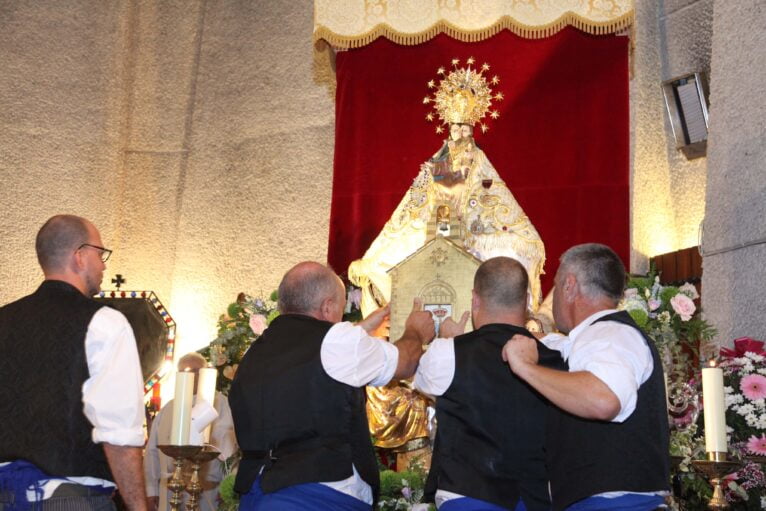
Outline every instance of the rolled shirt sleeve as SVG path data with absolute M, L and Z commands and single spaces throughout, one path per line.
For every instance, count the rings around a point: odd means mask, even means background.
M 82 389 L 85 415 L 93 425 L 92 440 L 97 443 L 104 442 L 121 446 L 144 446 L 144 420 L 143 381 L 136 343 L 132 329 L 124 315 L 110 307 L 103 307 L 96 312 L 89 325 L 85 342 L 85 349 L 90 376 L 84 383 Z
M 421 358 L 414 379 L 414 388 L 426 394 L 435 397 L 443 395 L 447 390 L 453 381 L 455 372 L 454 338 L 438 338 L 433 341 Z
M 325 336 L 320 351 L 321 361 L 324 369 L 333 379 L 351 386 L 360 387 L 367 385 L 380 386 L 387 384 L 393 378 L 398 362 L 398 349 L 392 344 L 382 339 L 369 336 L 363 328 L 348 322 L 342 322 L 332 326 Z
M 621 410 L 611 422 L 623 422 L 632 414 L 636 407 L 638 387 L 651 375 L 653 364 L 651 353 L 643 337 L 635 329 L 619 323 L 607 321 L 593 324 L 581 332 L 572 341 L 568 362 L 570 371 L 588 371 L 605 383 L 620 401 Z

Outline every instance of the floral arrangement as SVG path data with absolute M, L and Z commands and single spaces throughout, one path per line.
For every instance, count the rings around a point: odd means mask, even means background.
M 378 461 L 381 468 L 380 477 L 380 497 L 378 503 L 378 510 L 383 511 L 426 511 L 435 510 L 434 504 L 419 504 L 424 494 L 424 489 L 427 472 L 420 457 L 416 457 L 411 460 L 407 470 L 398 472 L 385 468 L 380 459 Z
M 244 293 L 239 294 L 235 302 L 230 304 L 227 308 L 226 314 L 221 315 L 218 321 L 218 334 L 209 346 L 199 351 L 209 363 L 218 369 L 217 389 L 223 393 L 227 394 L 240 362 L 245 353 L 252 343 L 256 341 L 273 319 L 279 315 L 276 305 L 277 295 L 275 291 L 267 298 L 253 297 Z
M 666 375 L 673 381 L 688 379 L 693 359 L 698 357 L 700 346 L 704 347 L 716 334 L 715 329 L 702 319 L 694 302 L 700 296 L 692 283 L 686 283 L 678 287 L 660 284 L 658 276 L 653 272 L 645 276 L 631 276 L 627 284 L 625 294 L 620 308 L 627 311 L 633 319 L 654 341 L 662 357 Z

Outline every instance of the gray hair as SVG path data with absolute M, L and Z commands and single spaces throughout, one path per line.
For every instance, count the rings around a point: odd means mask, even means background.
M 82 217 L 71 215 L 57 215 L 50 218 L 39 230 L 36 237 L 35 247 L 39 264 L 44 271 L 62 269 L 72 252 L 76 250 L 79 246 L 88 241 L 88 221 Z
M 295 266 L 285 274 L 278 288 L 278 310 L 282 313 L 308 314 L 319 310 L 323 301 L 328 298 L 332 298 L 337 295 L 340 284 L 338 277 L 328 266 L 313 262 L 303 262 Z
M 474 290 L 486 305 L 495 308 L 526 308 L 528 277 L 527 271 L 521 263 L 514 259 L 500 256 L 489 259 L 482 263 L 476 272 L 474 279 Z
M 608 297 L 616 303 L 622 298 L 626 281 L 626 273 L 624 265 L 617 254 L 605 244 L 588 243 L 575 246 L 569 249 L 561 256 L 560 267 L 565 271 L 573 273 L 576 277 L 582 293 L 591 298 Z

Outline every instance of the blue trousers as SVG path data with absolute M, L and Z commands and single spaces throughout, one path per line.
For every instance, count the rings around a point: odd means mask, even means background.
M 468 497 L 459 497 L 461 498 L 452 499 L 445 502 L 440 506 L 439 511 L 511 511 L 510 508 L 506 508 L 481 500 Z M 526 511 L 526 507 L 520 499 L 513 511 Z
M 309 483 L 291 486 L 266 495 L 261 488 L 259 477 L 253 484 L 250 491 L 240 498 L 239 507 L 240 511 L 371 511 L 371 506 L 360 500 L 319 483 Z
M 662 496 L 633 494 L 627 494 L 620 497 L 612 498 L 608 498 L 595 496 L 584 499 L 566 508 L 566 511 L 652 511 L 658 508 L 664 504 L 664 499 Z

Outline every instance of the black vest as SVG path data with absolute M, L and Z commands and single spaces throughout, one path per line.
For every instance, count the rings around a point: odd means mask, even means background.
M 75 287 L 60 281 L 44 281 L 35 293 L 0 308 L 0 415 L 2 422 L 0 429 L 0 461 L 23 459 L 31 462 L 48 474 L 55 476 L 90 476 L 113 481 L 102 447 L 91 441 L 92 425 L 83 413 L 82 385 L 89 377 L 84 343 L 89 323 L 101 305 L 82 295 Z
M 648 492 L 669 489 L 669 430 L 662 364 L 654 344 L 631 319 L 628 313 L 623 311 L 602 317 L 597 321 L 613 321 L 626 325 L 639 331 L 650 349 L 653 361 L 653 370 L 649 378 L 638 389 L 636 409 L 623 423 L 617 423 L 583 419 L 554 408 L 549 422 L 548 459 L 554 510 L 561 510 L 580 500 L 596 494 L 613 491 Z
M 267 493 L 296 484 L 339 481 L 352 476 L 352 462 L 361 477 L 372 487 L 374 496 L 378 492 L 379 476 L 367 422 L 364 388 L 357 388 L 335 381 L 324 371 L 320 357 L 321 344 L 332 324 L 306 316 L 289 314 L 277 317 L 243 357 L 231 387 L 229 398 L 237 439 L 243 455 L 235 482 L 235 490 L 240 493 L 248 492 L 263 466 L 262 490 Z
M 514 510 L 520 496 L 530 511 L 550 510 L 544 452 L 545 424 L 548 402 L 513 373 L 501 355 L 503 346 L 515 333 L 533 337 L 523 328 L 507 324 L 489 324 L 454 339 L 455 371 L 453 381 L 445 393 L 435 400 L 438 425 L 432 463 L 425 494 L 431 501 L 437 488 L 486 501 Z M 547 348 L 538 341 L 537 345 L 541 365 L 558 369 L 566 368 L 558 352 Z

